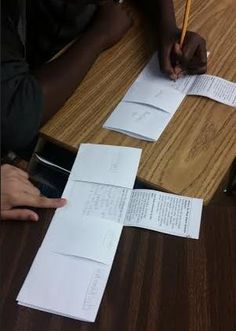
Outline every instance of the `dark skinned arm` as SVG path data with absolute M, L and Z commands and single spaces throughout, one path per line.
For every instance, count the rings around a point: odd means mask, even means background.
M 157 34 L 157 44 L 159 61 L 162 72 L 166 73 L 170 78 L 175 80 L 181 75 L 186 73 L 189 74 L 200 74 L 206 72 L 207 65 L 206 42 L 201 36 L 196 33 L 189 31 L 187 32 L 182 49 L 180 49 L 179 43 L 180 35 L 180 31 L 177 26 L 176 23 L 173 0 L 147 0 L 149 1 L 139 0 L 139 1 L 147 14 L 153 28 Z
M 64 53 L 54 60 L 42 66 L 39 70 L 35 72 L 35 76 L 38 80 L 41 86 L 43 95 L 43 109 L 42 124 L 48 121 L 60 108 L 72 94 L 84 77 L 101 52 L 116 43 L 130 27 L 131 23 L 130 19 L 120 5 L 117 5 L 112 2 L 108 2 L 99 8 L 90 28 L 84 33 L 82 37 L 67 49 Z

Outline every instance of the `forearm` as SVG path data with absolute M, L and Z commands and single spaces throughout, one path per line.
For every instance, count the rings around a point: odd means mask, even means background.
M 181 48 L 179 44 L 180 32 L 176 24 L 174 5 L 172 0 L 145 0 L 135 0 L 141 5 L 147 16 L 148 20 L 151 24 L 152 29 L 151 33 L 157 45 L 158 57 L 161 71 L 166 74 L 172 79 L 175 80 L 182 75 L 186 73 L 191 74 L 200 74 L 206 71 L 207 58 L 206 55 L 206 44 L 204 39 L 196 33 L 189 31 L 187 31 L 184 42 Z
M 138 1 L 148 16 L 149 21 L 151 21 L 152 25 L 156 27 L 158 29 L 165 30 L 166 34 L 168 32 L 170 33 L 175 32 L 177 27 L 176 24 L 175 14 L 173 0 L 138 0 Z
M 84 77 L 103 49 L 102 39 L 97 34 L 93 29 L 85 33 L 81 38 L 68 48 L 66 52 L 54 60 L 42 66 L 39 70 L 34 73 L 41 86 L 43 95 L 43 108 L 42 125 L 49 120 L 60 108 L 72 94 Z
M 151 0 L 151 2 L 153 2 L 157 1 L 158 3 L 157 8 L 158 6 L 158 11 L 157 18 L 159 19 L 159 23 L 161 27 L 165 28 L 167 32 L 168 31 L 174 29 L 176 29 L 176 25 L 175 12 L 174 7 L 173 0 Z

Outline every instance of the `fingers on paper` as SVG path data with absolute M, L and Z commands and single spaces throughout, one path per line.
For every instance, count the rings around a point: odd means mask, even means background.
M 176 80 L 177 77 L 176 76 L 174 68 L 172 64 L 172 47 L 165 47 L 157 54 L 159 54 L 159 58 L 160 68 L 162 72 L 168 75 L 171 79 Z
M 43 196 L 37 196 L 27 193 L 26 193 L 14 197 L 14 205 L 17 206 L 25 206 L 39 208 L 57 208 L 62 207 L 66 204 L 66 200 L 62 198 L 61 199 L 55 198 L 56 199 L 50 198 L 50 199 Z
M 201 74 L 205 72 L 206 72 L 207 66 L 207 58 L 206 43 L 204 39 L 202 38 L 197 34 L 189 32 L 183 45 L 182 50 L 182 56 L 179 57 L 180 62 L 183 69 L 189 74 Z

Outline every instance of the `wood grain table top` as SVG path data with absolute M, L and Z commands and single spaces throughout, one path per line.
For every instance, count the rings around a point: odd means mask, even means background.
M 171 236 L 143 229 L 127 228 L 123 230 L 112 268 L 95 323 L 86 323 L 17 305 L 16 298 L 49 225 L 53 212 L 44 210 L 40 212 L 40 221 L 36 223 L 26 222 L 1 222 L 0 243 L 1 280 L 0 285 L 0 329 L 6 331 L 179 331 L 236 331 L 236 221 L 236 207 L 210 205 L 204 208 L 199 241 Z
M 81 143 L 95 143 L 139 147 L 143 149 L 141 162 L 138 173 L 138 179 L 155 188 L 183 195 L 203 198 L 205 204 L 210 201 L 230 166 L 236 154 L 236 109 L 202 97 L 187 96 L 181 105 L 158 141 L 154 143 L 143 141 L 101 128 L 103 124 L 147 62 L 153 52 L 141 23 L 137 22 L 120 42 L 112 48 L 103 53 L 98 59 L 74 94 L 63 107 L 41 130 L 41 136 L 75 152 Z M 208 64 L 208 73 L 236 82 L 236 8 L 234 0 L 208 0 L 195 0 L 192 5 L 189 28 L 205 37 L 210 54 Z M 183 16 L 184 0 L 175 0 L 177 20 L 180 25 Z

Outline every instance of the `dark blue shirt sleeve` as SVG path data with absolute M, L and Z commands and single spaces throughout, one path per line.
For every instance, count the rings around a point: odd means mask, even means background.
M 2 62 L 2 68 L 1 89 L 2 95 L 1 99 L 2 147 L 3 151 L 13 150 L 14 151 L 21 150 L 29 146 L 37 135 L 40 125 L 43 106 L 43 101 L 41 88 L 38 82 L 29 70 L 28 64 L 23 59 L 18 61 Z

